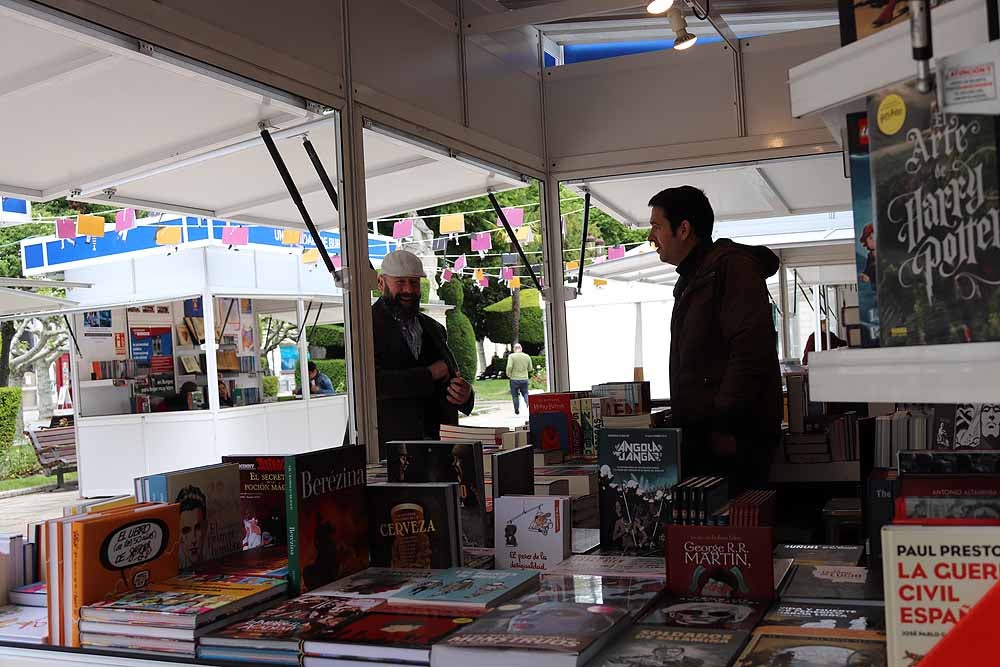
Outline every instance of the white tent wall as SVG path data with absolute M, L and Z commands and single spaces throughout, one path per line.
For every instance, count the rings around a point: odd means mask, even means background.
M 819 118 L 795 119 L 790 114 L 787 69 L 838 47 L 840 38 L 836 28 L 820 28 L 742 40 L 747 134 L 740 137 L 733 52 L 723 43 L 707 43 L 682 52 L 669 50 L 568 65 L 546 70 L 546 120 L 551 169 L 562 180 L 576 178 L 720 164 L 839 151 L 839 146 Z

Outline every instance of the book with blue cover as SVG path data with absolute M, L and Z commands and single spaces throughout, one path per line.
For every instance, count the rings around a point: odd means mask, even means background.
M 538 572 L 522 570 L 482 570 L 466 568 L 453 568 L 431 575 L 419 582 L 403 589 L 388 599 L 390 605 L 429 606 L 442 606 L 458 608 L 481 609 L 493 607 L 532 589 L 538 585 Z

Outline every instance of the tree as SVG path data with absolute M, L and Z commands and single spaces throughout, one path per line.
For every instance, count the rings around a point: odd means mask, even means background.
M 520 340 L 520 324 L 521 316 L 520 289 L 513 289 L 511 292 L 511 337 L 512 345 L 518 344 Z
M 39 418 L 44 420 L 52 416 L 53 410 L 52 386 L 49 374 L 51 366 L 66 349 L 68 344 L 68 332 L 64 320 L 58 317 L 32 318 L 20 320 L 12 338 L 13 356 L 9 359 L 10 377 L 13 381 L 13 386 L 21 386 L 25 372 L 31 370 L 35 373 L 39 400 L 38 406 Z M 19 414 L 18 428 L 21 429 L 21 415 Z
M 288 321 L 268 316 L 262 316 L 258 318 L 259 330 L 259 339 L 261 343 L 260 351 L 262 359 L 262 368 L 270 374 L 268 359 L 271 352 L 276 349 L 284 342 L 289 339 L 291 334 L 297 331 L 297 327 Z
M 438 291 L 439 295 L 446 304 L 453 306 L 446 312 L 446 325 L 449 347 L 452 351 L 462 377 L 471 382 L 475 381 L 477 374 L 475 343 L 475 336 L 471 323 L 461 308 L 464 297 L 464 291 L 461 279 L 455 279 L 450 282 L 442 284 Z

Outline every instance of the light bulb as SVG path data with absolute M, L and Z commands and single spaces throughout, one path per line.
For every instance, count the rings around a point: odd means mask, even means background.
M 673 4 L 674 0 L 650 0 L 647 6 L 647 12 L 651 14 L 661 14 L 670 9 Z
M 685 30 L 677 34 L 673 48 L 677 50 L 684 50 L 689 48 L 695 44 L 697 40 L 697 36 Z

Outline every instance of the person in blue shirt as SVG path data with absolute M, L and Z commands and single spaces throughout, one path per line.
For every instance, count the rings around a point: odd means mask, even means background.
M 334 393 L 334 388 L 332 382 L 328 376 L 320 372 L 314 362 L 310 361 L 308 364 L 308 370 L 310 381 L 310 391 L 311 395 L 328 395 Z

